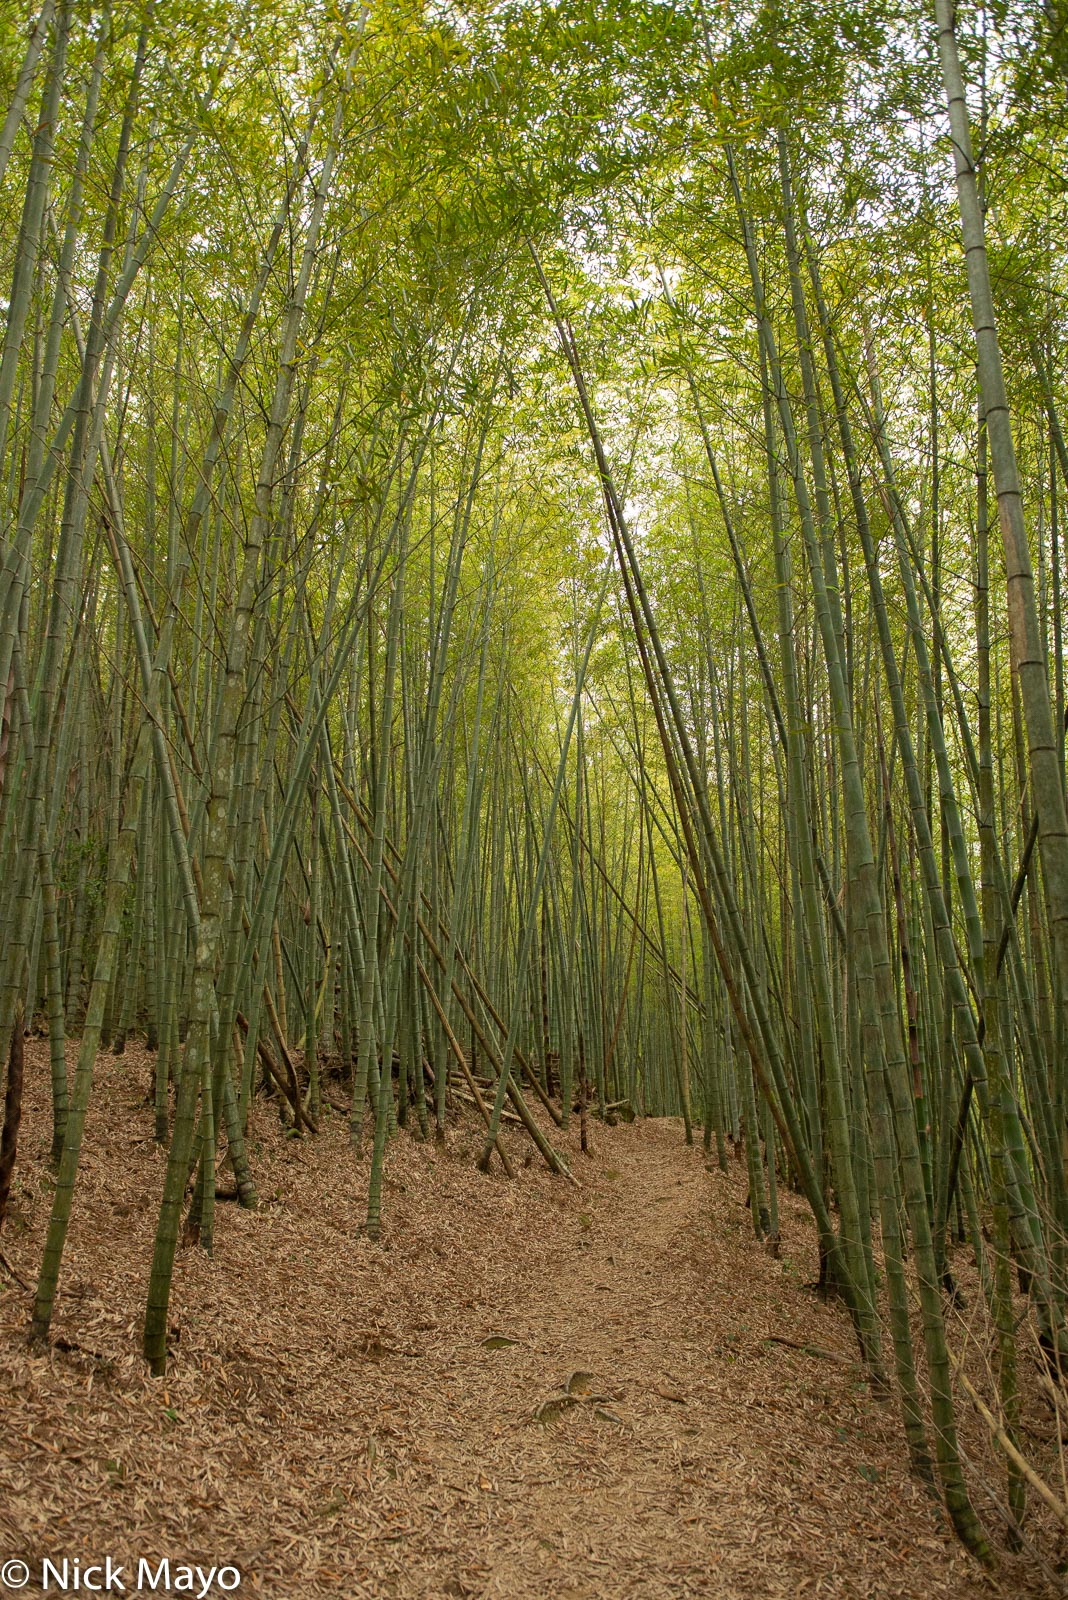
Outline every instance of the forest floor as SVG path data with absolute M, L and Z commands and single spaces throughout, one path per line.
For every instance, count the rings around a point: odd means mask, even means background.
M 665 1120 L 591 1129 L 592 1155 L 577 1152 L 577 1131 L 559 1140 L 580 1182 L 577 1188 L 529 1164 L 514 1181 L 473 1169 L 479 1130 L 460 1120 L 442 1150 L 399 1135 L 388 1149 L 382 1241 L 362 1237 L 368 1157 L 353 1159 L 343 1117 L 327 1114 L 318 1139 L 283 1138 L 272 1108 L 256 1107 L 251 1149 L 262 1203 L 255 1213 L 220 1204 L 215 1253 L 180 1251 L 172 1303 L 173 1359 L 166 1379 L 149 1378 L 137 1350 L 164 1158 L 151 1141 L 147 1055 L 131 1046 L 124 1058 L 101 1057 L 50 1352 L 34 1355 L 26 1345 L 28 1295 L 0 1269 L 0 1557 L 26 1560 L 35 1593 L 43 1559 L 122 1562 L 133 1593 L 139 1559 L 240 1569 L 240 1594 L 272 1600 L 458 1596 L 572 1600 L 835 1596 L 933 1600 L 1046 1593 L 1035 1574 L 1003 1559 L 996 1578 L 984 1577 L 945 1530 L 905 1465 L 896 1405 L 874 1398 L 857 1364 L 846 1316 L 814 1294 L 815 1233 L 799 1200 L 783 1195 L 781 1256 L 776 1260 L 753 1241 L 741 1164 L 722 1175 Z M 46 1047 L 35 1041 L 28 1052 L 28 1094 L 12 1211 L 1 1242 L 8 1264 L 29 1285 L 35 1276 L 50 1202 Z M 510 1128 L 508 1147 L 521 1164 L 526 1138 Z

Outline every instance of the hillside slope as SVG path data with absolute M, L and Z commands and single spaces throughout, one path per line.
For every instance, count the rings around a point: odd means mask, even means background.
M 366 1163 L 352 1158 L 342 1117 L 330 1116 L 318 1141 L 284 1139 L 270 1110 L 258 1106 L 253 1141 L 262 1205 L 255 1214 L 222 1207 L 216 1257 L 182 1251 L 174 1300 L 173 1367 L 165 1381 L 148 1378 L 136 1348 L 163 1163 L 142 1098 L 142 1056 L 132 1050 L 124 1059 L 103 1058 L 50 1354 L 32 1356 L 25 1343 L 26 1297 L 6 1272 L 0 1275 L 0 1379 L 5 1395 L 0 1472 L 0 1552 L 39 1568 L 42 1557 L 237 1565 L 243 1594 L 288 1600 L 293 1596 L 666 1597 L 965 1597 L 1018 1591 L 1022 1578 L 986 1580 L 935 1521 L 929 1501 L 905 1471 L 894 1404 L 874 1401 L 855 1363 L 845 1316 L 813 1295 L 814 1235 L 799 1204 L 784 1195 L 782 1258 L 773 1260 L 750 1237 L 743 1172 L 713 1173 L 673 1121 L 594 1129 L 591 1158 L 569 1146 L 579 1188 L 522 1163 L 523 1145 L 510 1133 L 521 1174 L 515 1182 L 475 1171 L 476 1132 L 457 1122 L 444 1152 L 399 1135 L 389 1150 L 384 1239 L 374 1246 L 359 1234 Z M 13 1217 L 2 1244 L 11 1268 L 32 1282 L 49 1204 L 44 1103 L 27 1106 Z

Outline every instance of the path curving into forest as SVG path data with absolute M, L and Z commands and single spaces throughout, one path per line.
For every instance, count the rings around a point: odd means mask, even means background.
M 258 1108 L 253 1140 L 264 1203 L 256 1214 L 225 1207 L 215 1258 L 184 1250 L 176 1289 L 173 1363 L 165 1381 L 149 1379 L 136 1352 L 145 1257 L 163 1165 L 149 1138 L 131 1141 L 131 1119 L 149 1124 L 129 1059 L 102 1059 L 92 1148 L 100 1153 L 85 1175 L 50 1354 L 27 1353 L 25 1297 L 5 1275 L 0 1296 L 0 1383 L 13 1400 L 5 1412 L 0 1480 L 0 1544 L 35 1568 L 43 1556 L 236 1564 L 245 1596 L 506 1597 L 510 1600 L 614 1600 L 619 1597 L 953 1597 L 1019 1593 L 1020 1579 L 985 1580 L 934 1520 L 928 1501 L 905 1471 L 894 1407 L 873 1399 L 854 1360 L 846 1319 L 811 1293 L 814 1233 L 795 1197 L 783 1196 L 782 1255 L 775 1260 L 751 1239 L 742 1167 L 721 1175 L 669 1120 L 594 1130 L 590 1158 L 567 1143 L 578 1189 L 527 1164 L 518 1132 L 507 1133 L 521 1175 L 513 1182 L 473 1171 L 478 1129 L 457 1123 L 445 1152 L 399 1137 L 389 1149 L 385 1240 L 376 1246 L 356 1234 L 366 1162 L 354 1171 L 341 1118 L 330 1118 L 316 1142 L 281 1138 L 271 1114 Z M 30 1274 L 47 1214 L 47 1107 L 30 1106 L 13 1226 L 3 1244 L 14 1270 Z
M 596 1133 L 597 1153 L 578 1212 L 580 1234 L 515 1305 L 498 1304 L 500 1329 L 519 1341 L 485 1354 L 458 1389 L 457 1414 L 439 1423 L 440 1455 L 458 1480 L 477 1463 L 489 1489 L 455 1507 L 469 1548 L 483 1552 L 470 1592 L 497 1596 L 552 1596 L 581 1600 L 628 1596 L 958 1595 L 985 1592 L 966 1560 L 932 1529 L 921 1492 L 901 1473 L 893 1431 L 852 1362 L 845 1322 L 801 1287 L 803 1254 L 790 1248 L 775 1262 L 752 1239 L 742 1188 L 732 1175 L 709 1175 L 703 1155 L 681 1146 L 681 1123 L 658 1121 Z M 804 1213 L 788 1201 L 792 1247 L 805 1237 Z M 818 1356 L 767 1340 L 767 1335 L 821 1348 Z

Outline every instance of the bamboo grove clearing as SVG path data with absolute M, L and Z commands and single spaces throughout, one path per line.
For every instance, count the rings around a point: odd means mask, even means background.
M 735 1156 L 745 1165 L 748 1229 L 776 1258 L 787 1207 L 807 1206 L 814 1269 L 871 1391 L 897 1420 L 909 1469 L 982 1568 L 1026 1557 L 1056 1587 L 1068 1514 L 1061 1430 L 1068 1345 L 1068 829 L 1064 650 L 1066 37 L 1060 6 L 767 2 L 286 5 L 283 0 L 45 0 L 0 22 L 3 339 L 0 348 L 0 1050 L 6 1089 L 0 1179 L 5 1271 L 27 1282 L 18 1338 L 54 1351 L 81 1196 L 98 1155 L 93 1086 L 101 1051 L 124 1052 L 160 1155 L 135 1346 L 157 1380 L 181 1367 L 178 1262 L 199 1251 L 225 1268 L 229 1234 L 265 1204 L 252 1127 L 268 1105 L 294 1145 L 345 1125 L 322 1183 L 350 1197 L 350 1240 L 390 1269 L 385 1174 L 406 1141 L 438 1146 L 472 1117 L 471 1184 L 522 1179 L 532 1161 L 569 1195 L 618 1120 L 678 1118 L 681 1163 L 696 1139 L 725 1185 Z M 11 1260 L 31 1181 L 19 1123 L 38 1086 L 49 1091 L 48 1214 L 31 1260 Z M 137 1101 L 106 1105 L 134 1126 Z

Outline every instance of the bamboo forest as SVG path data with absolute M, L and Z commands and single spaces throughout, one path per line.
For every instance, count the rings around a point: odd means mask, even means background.
M 0 1592 L 634 1600 L 1054 1596 L 1068 1586 L 1068 8 L 1047 0 L 5 0 L 0 35 Z

